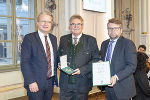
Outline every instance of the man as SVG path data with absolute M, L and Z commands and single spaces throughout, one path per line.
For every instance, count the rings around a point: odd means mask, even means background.
M 136 51 L 144 53 L 146 57 L 147 62 L 146 60 L 146 62 L 148 70 L 149 72 L 150 68 L 150 59 L 148 55 L 146 53 L 146 46 L 144 45 L 139 45 L 138 50 Z
M 120 20 L 113 18 L 109 20 L 107 25 L 108 29 L 108 34 L 110 38 L 102 43 L 101 48 L 101 56 L 103 61 L 110 61 L 111 78 L 111 85 L 109 85 L 106 87 L 105 88 L 106 92 L 107 100 L 130 100 L 131 98 L 131 97 L 135 96 L 136 92 L 134 79 L 133 74 L 136 68 L 137 60 L 136 52 L 136 48 L 133 42 L 132 41 L 127 39 L 122 36 L 121 37 L 122 32 L 122 28 L 121 26 L 122 24 Z
M 38 17 L 37 18 L 37 22 L 38 30 L 39 31 L 28 34 L 25 36 L 22 44 L 21 55 L 21 70 L 23 74 L 24 80 L 24 86 L 27 90 L 27 94 L 29 98 L 29 100 L 51 100 L 54 85 L 57 85 L 57 61 L 56 57 L 57 49 L 57 40 L 55 36 L 51 34 L 48 33 L 51 31 L 52 31 L 53 23 L 53 18 L 52 14 L 46 11 L 41 13 L 40 13 Z
M 67 55 L 67 61 L 70 67 L 75 71 L 72 75 L 68 75 L 65 73 L 61 71 L 60 74 L 60 96 L 60 100 L 88 100 L 88 94 L 89 92 L 92 88 L 92 62 L 98 61 L 99 57 L 99 53 L 96 39 L 93 37 L 82 33 L 83 27 L 84 26 L 82 17 L 79 15 L 73 15 L 70 19 L 70 25 L 69 27 L 71 34 L 66 35 L 61 37 L 58 52 L 59 52 L 59 56 L 66 55 Z
M 138 50 L 136 51 L 141 52 L 145 53 L 146 51 L 146 46 L 144 45 L 139 45 Z

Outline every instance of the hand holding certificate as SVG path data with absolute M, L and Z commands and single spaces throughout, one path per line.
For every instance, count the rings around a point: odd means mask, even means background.
M 110 69 L 110 65 L 109 61 L 105 61 L 107 62 L 101 62 L 93 63 L 92 69 L 93 71 L 93 86 L 99 86 L 110 85 L 111 83 L 110 84 L 111 76 Z
M 72 68 L 68 67 L 67 62 L 67 55 L 63 55 L 65 56 L 61 56 L 60 59 L 61 68 L 60 69 L 64 72 L 70 75 L 75 72 Z

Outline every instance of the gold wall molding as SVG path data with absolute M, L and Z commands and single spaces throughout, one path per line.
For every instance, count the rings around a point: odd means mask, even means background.
M 6 92 L 20 88 L 24 87 L 24 84 L 22 83 L 15 83 L 17 84 L 13 84 L 4 86 L 0 86 L 0 94 L 2 92 Z

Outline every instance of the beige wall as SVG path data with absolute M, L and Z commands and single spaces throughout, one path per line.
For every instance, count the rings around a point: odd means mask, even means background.
M 113 16 L 114 18 L 114 0 L 106 0 L 106 12 L 102 13 L 98 12 L 87 11 L 82 9 L 83 8 L 82 5 L 82 0 L 80 3 L 81 7 L 80 5 L 80 13 L 83 17 L 85 21 L 85 25 L 84 32 L 93 36 L 96 37 L 99 48 L 100 48 L 101 43 L 105 40 L 109 38 L 107 32 L 107 23 L 108 19 L 112 18 Z
M 81 16 L 82 15 L 85 21 L 84 24 L 84 28 L 83 32 L 86 34 L 92 35 L 92 36 L 96 37 L 99 48 L 100 46 L 100 45 L 102 42 L 103 41 L 108 38 L 107 31 L 106 23 L 107 25 L 106 17 L 106 13 L 91 12 L 89 11 L 82 10 Z
M 83 5 L 82 7 L 83 1 L 81 0 L 63 0 L 59 1 L 59 17 L 60 15 L 59 20 L 59 35 L 61 36 L 67 34 L 69 34 L 69 28 L 68 30 L 69 22 L 69 18 L 74 14 L 79 14 L 83 17 L 84 21 L 84 28 L 83 32 L 86 34 L 92 35 L 92 36 L 96 37 L 99 48 L 101 43 L 102 43 L 102 41 L 108 38 L 107 31 L 107 23 L 108 19 L 112 18 L 114 15 L 114 0 L 105 0 L 107 1 L 106 4 L 106 8 L 107 8 L 105 13 L 95 12 L 91 11 L 83 10 Z

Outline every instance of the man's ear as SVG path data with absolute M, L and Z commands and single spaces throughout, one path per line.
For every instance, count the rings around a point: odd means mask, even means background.
M 120 32 L 121 30 L 121 34 L 123 34 L 123 29 L 121 27 Z

